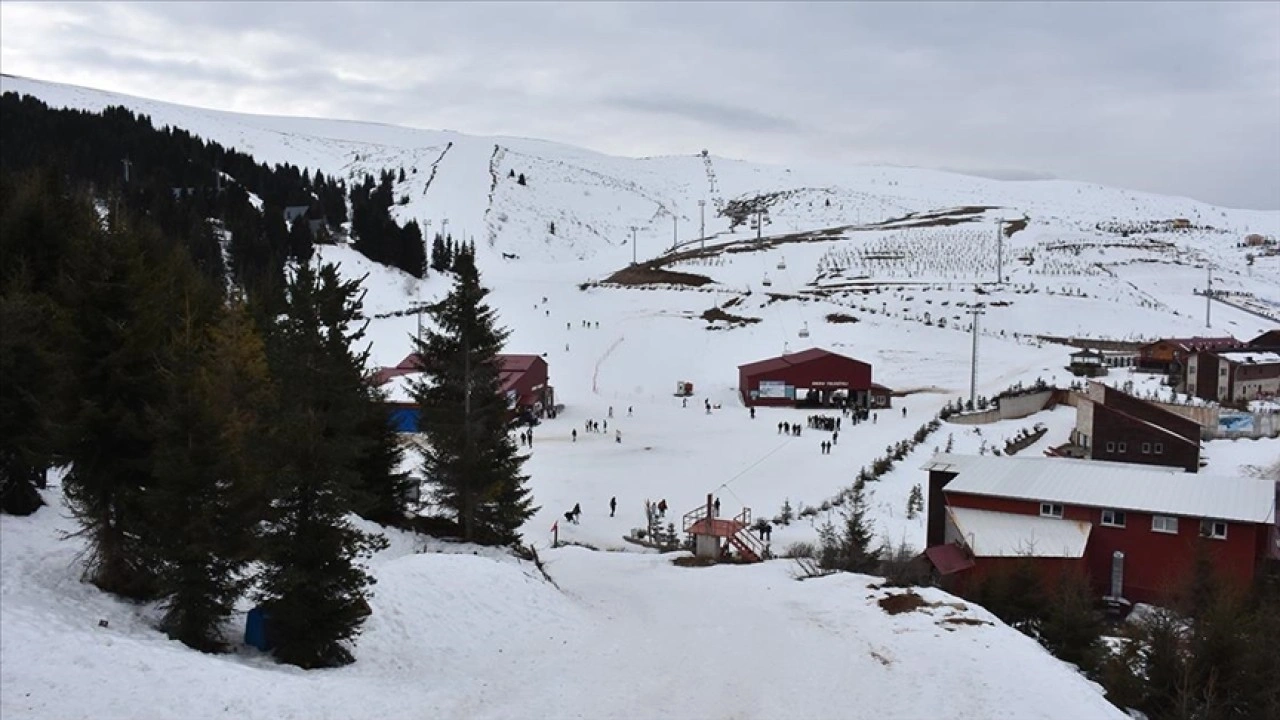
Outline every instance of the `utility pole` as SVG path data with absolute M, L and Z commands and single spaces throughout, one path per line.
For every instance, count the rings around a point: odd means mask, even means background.
M 979 330 L 979 316 L 986 313 L 981 304 L 977 304 L 967 311 L 972 317 L 972 343 L 971 366 L 970 399 L 970 407 L 976 410 L 977 406 L 976 399 L 976 386 Z
M 132 164 L 133 164 L 131 160 L 126 157 L 126 158 L 122 160 L 124 171 L 124 181 L 127 185 L 130 179 L 130 169 Z
M 1212 287 L 1212 265 L 1206 260 L 1207 277 L 1206 296 L 1206 328 L 1211 327 L 1211 317 Z
M 1002 230 L 1003 224 L 1003 219 L 997 219 L 996 224 L 997 234 L 996 238 L 997 242 L 997 284 L 1003 284 L 1002 258 L 1003 240 L 1003 234 Z
M 763 216 L 763 210 L 758 210 L 756 214 L 757 216 L 757 241 L 760 241 L 762 238 Z
M 446 219 L 442 219 L 441 228 L 441 233 L 444 238 L 448 240 L 447 232 L 447 228 L 449 221 L 446 217 Z
M 631 242 L 633 249 L 633 258 L 632 265 L 637 265 L 637 253 L 636 236 L 637 226 L 632 225 L 630 228 L 632 233 L 632 237 Z
M 675 253 L 678 243 L 678 216 L 673 212 L 673 239 L 672 252 Z
M 700 223 L 699 236 L 701 241 L 700 245 L 700 249 L 705 250 L 705 240 L 706 236 L 705 231 L 705 207 L 706 203 L 705 199 L 700 199 L 698 203 L 700 210 Z

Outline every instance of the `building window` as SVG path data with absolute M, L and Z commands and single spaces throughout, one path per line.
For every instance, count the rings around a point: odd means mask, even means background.
M 1126 514 L 1122 511 L 1107 509 L 1103 509 L 1101 516 L 1101 525 L 1111 527 L 1124 528 L 1126 525 Z
M 1152 521 L 1152 528 L 1153 532 L 1167 533 L 1172 534 L 1177 534 L 1178 530 L 1178 518 L 1171 516 L 1166 516 L 1154 515 Z
M 1051 503 L 1040 503 L 1040 515 L 1044 517 L 1061 518 L 1063 517 L 1063 507 L 1061 504 Z
M 1201 521 L 1201 536 L 1214 539 L 1226 539 L 1227 535 L 1227 522 L 1218 520 L 1210 520 L 1206 519 Z
M 1142 443 L 1142 454 L 1151 454 L 1151 443 Z
M 1110 441 L 1106 443 L 1106 450 L 1109 454 L 1115 452 L 1115 443 Z
M 1163 453 L 1163 443 L 1154 443 L 1154 454 L 1159 455 Z
M 1125 453 L 1127 450 L 1127 444 L 1124 442 L 1119 442 L 1117 445 L 1117 453 Z

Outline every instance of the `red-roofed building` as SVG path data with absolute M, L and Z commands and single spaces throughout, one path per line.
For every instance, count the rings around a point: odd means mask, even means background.
M 802 351 L 739 366 L 739 390 L 745 404 L 749 406 L 803 406 L 814 407 L 839 405 L 844 399 L 856 407 L 887 407 L 889 394 L 887 389 L 872 383 L 872 367 L 867 363 L 818 348 Z
M 1142 369 L 1168 372 L 1180 375 L 1186 366 L 1188 356 L 1198 352 L 1227 350 L 1243 347 L 1244 343 L 1232 337 L 1218 337 L 1165 338 L 1139 347 L 1138 367 Z
M 536 355 L 515 355 L 501 354 L 497 356 L 499 364 L 500 393 L 506 398 L 513 418 L 522 418 L 527 420 L 544 415 L 555 407 L 554 390 L 549 384 L 549 366 L 545 359 Z M 408 432 L 417 431 L 417 409 L 407 389 L 400 382 L 391 386 L 388 404 L 392 409 L 393 421 L 398 429 Z M 376 385 L 385 386 L 399 378 L 421 373 L 418 357 L 414 352 L 395 366 L 380 368 L 372 375 Z

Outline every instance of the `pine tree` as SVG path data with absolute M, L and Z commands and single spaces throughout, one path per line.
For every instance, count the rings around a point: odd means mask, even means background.
M 535 512 L 521 469 L 524 460 L 507 431 L 509 412 L 506 399 L 501 395 L 498 357 L 509 332 L 497 327 L 495 312 L 484 302 L 489 291 L 482 286 L 472 255 L 464 249 L 455 259 L 455 286 L 447 297 L 427 309 L 436 326 L 416 343 L 424 377 L 414 388 L 422 429 L 427 438 L 423 468 L 434 502 L 452 512 L 466 541 L 503 545 L 518 542 L 520 526 Z
M 420 228 L 416 221 L 409 221 L 399 232 L 401 246 L 397 266 L 417 278 L 422 278 L 426 276 L 427 266 L 427 255 Z
M 442 273 L 449 270 L 449 265 L 447 255 L 447 251 L 443 236 L 437 232 L 433 238 L 430 255 L 430 268 L 435 271 Z
M 166 613 L 161 626 L 174 638 L 202 652 L 221 650 L 220 629 L 249 584 L 244 571 L 255 550 L 256 530 L 261 519 L 270 459 L 262 444 L 271 398 L 265 351 L 248 312 L 239 301 L 220 311 L 216 294 L 206 289 L 204 298 L 191 298 L 184 308 L 182 322 L 159 373 L 168 393 L 163 404 L 151 410 L 158 434 L 153 463 L 159 486 L 147 497 L 158 541 L 159 565 L 157 583 Z
M 364 373 L 365 355 L 350 348 L 363 337 L 358 281 L 341 281 L 334 266 L 326 264 L 316 272 L 304 264 L 295 269 L 287 287 L 287 314 L 267 335 L 268 355 L 281 407 L 273 419 L 271 443 L 277 470 L 262 540 L 258 598 L 269 620 L 276 658 L 306 668 L 342 665 L 354 660 L 344 643 L 356 636 L 369 611 L 364 593 L 374 581 L 356 562 L 380 548 L 385 541 L 357 530 L 346 518 L 354 488 L 361 484 L 361 465 L 371 447 L 362 427 L 370 398 Z
M 1103 628 L 1102 617 L 1094 608 L 1094 596 L 1087 577 L 1080 571 L 1065 571 L 1051 594 L 1046 606 L 1044 618 L 1039 627 L 1040 641 L 1055 657 L 1075 665 L 1087 674 L 1091 674 L 1098 668 L 1103 650 L 1101 638 Z
M 402 526 L 411 507 L 416 480 L 410 474 L 398 470 L 405 453 L 399 435 L 391 424 L 386 408 L 385 392 L 370 386 L 364 413 L 358 428 L 360 434 L 367 442 L 366 448 L 357 461 L 358 478 L 352 493 L 351 510 L 365 519 L 385 525 Z
M 64 368 L 69 379 L 67 407 L 75 408 L 66 421 L 64 451 L 73 467 L 63 481 L 64 493 L 89 545 L 85 574 L 100 589 L 132 598 L 154 598 L 156 573 L 156 539 L 145 496 L 159 486 L 153 470 L 156 430 L 147 410 L 163 402 L 164 389 L 155 379 L 156 364 L 170 340 L 179 290 L 174 280 L 183 274 L 174 263 L 174 253 L 135 219 L 114 218 L 110 234 L 96 233 L 82 240 L 72 255 L 65 293 L 70 321 Z
M 922 489 L 920 484 L 915 484 L 912 488 L 910 492 L 907 504 L 907 515 L 908 519 L 915 519 L 924 509 L 924 503 Z

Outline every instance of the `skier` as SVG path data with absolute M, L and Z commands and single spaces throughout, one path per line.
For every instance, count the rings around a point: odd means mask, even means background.
M 621 435 L 620 430 L 616 430 L 615 433 L 616 433 L 615 437 L 616 441 L 616 443 L 620 444 L 621 442 Z
M 877 424 L 876 423 L 878 419 L 878 413 L 873 413 L 872 416 L 873 424 Z
M 755 419 L 756 413 L 754 406 L 753 406 L 751 407 L 750 408 L 750 417 L 751 419 Z
M 608 409 L 608 413 L 607 414 L 608 418 L 613 418 L 613 407 L 609 405 Z
M 607 434 L 608 423 L 606 419 L 604 422 L 603 420 L 603 432 Z
M 577 433 L 576 429 L 573 429 L 571 433 L 573 443 L 574 442 L 576 442 L 577 437 Z
M 839 435 L 838 431 L 833 433 L 832 438 L 832 445 L 838 444 L 838 435 Z
M 614 517 L 616 512 L 617 500 L 616 502 L 616 496 L 611 498 L 609 505 L 610 505 L 610 517 Z
M 902 409 L 902 415 L 905 419 L 907 412 L 907 408 L 904 406 Z
M 632 418 L 633 410 L 632 406 L 629 406 L 627 412 L 627 416 Z

